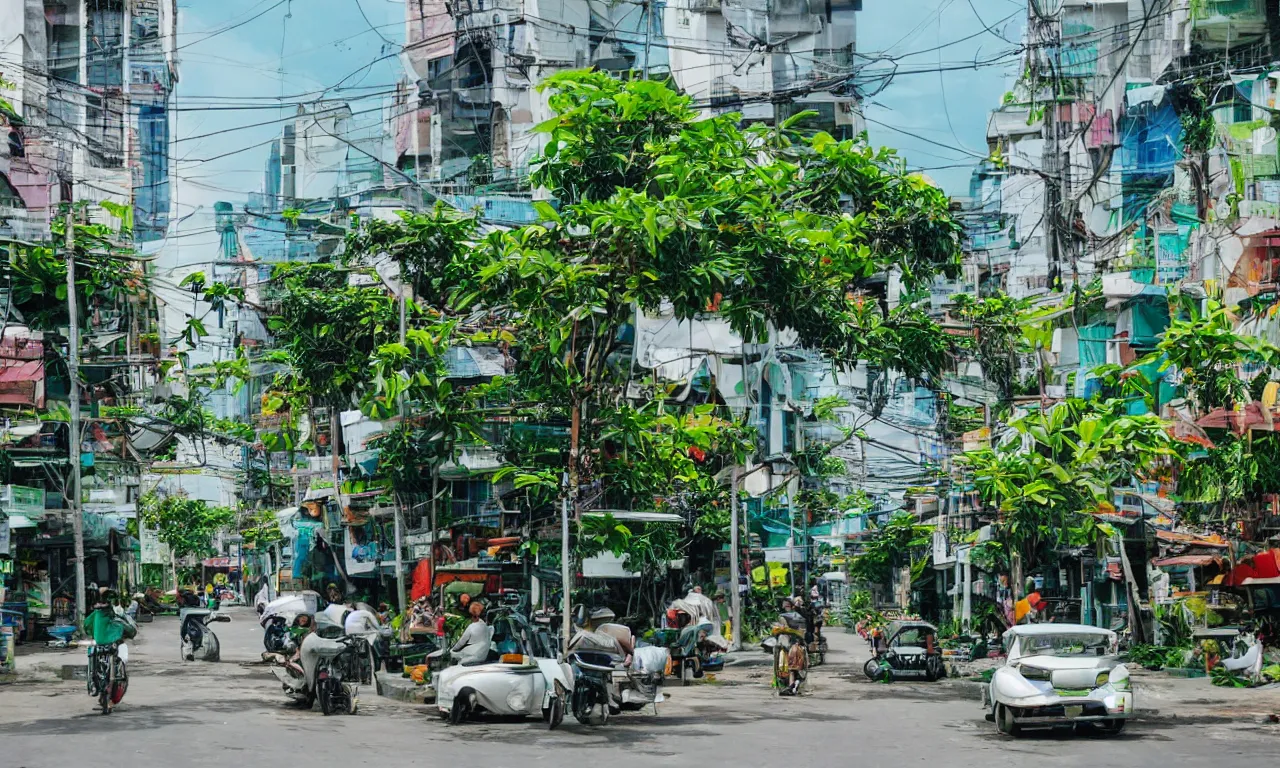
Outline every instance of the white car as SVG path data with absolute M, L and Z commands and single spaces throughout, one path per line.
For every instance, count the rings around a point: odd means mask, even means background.
M 994 672 L 989 686 L 983 689 L 984 708 L 988 709 L 987 718 L 995 721 L 1001 733 L 1016 736 L 1024 729 L 1088 723 L 1105 734 L 1118 734 L 1135 710 L 1128 668 L 1117 660 L 1117 635 L 1109 630 L 1083 625 L 1052 624 L 1014 626 L 1004 634 L 1003 641 L 1007 656 L 1006 664 Z

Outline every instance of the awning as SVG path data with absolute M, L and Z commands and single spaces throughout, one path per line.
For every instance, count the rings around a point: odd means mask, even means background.
M 1196 421 L 1196 425 L 1202 428 L 1230 429 L 1239 434 L 1244 434 L 1247 430 L 1274 431 L 1274 420 L 1270 410 L 1262 408 L 1261 404 L 1257 402 L 1249 402 L 1242 411 L 1230 411 L 1220 408 L 1213 411 Z
M 44 406 L 44 384 L 45 372 L 43 360 L 0 360 L 0 404 L 40 407 Z
M 1268 550 L 1245 558 L 1226 574 L 1223 580 L 1224 585 L 1233 586 L 1266 583 L 1271 583 L 1265 580 L 1280 578 L 1280 550 Z
M 1222 562 L 1222 558 L 1214 555 L 1184 555 L 1158 559 L 1151 563 L 1157 567 L 1177 567 L 1181 566 L 1200 567 L 1212 565 L 1220 565 Z
M 602 517 L 609 515 L 621 522 L 668 523 L 684 523 L 684 518 L 678 514 L 653 512 L 638 512 L 622 510 L 595 510 L 582 513 L 586 517 Z
M 10 530 L 25 529 L 37 528 L 37 523 L 32 520 L 27 516 L 19 514 L 13 514 L 8 516 L 8 521 Z
M 1157 530 L 1155 535 L 1159 541 L 1170 543 L 1209 547 L 1225 549 L 1229 546 L 1225 539 L 1216 534 L 1205 536 L 1171 531 Z

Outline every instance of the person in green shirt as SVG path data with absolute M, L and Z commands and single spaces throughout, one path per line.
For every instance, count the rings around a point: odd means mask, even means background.
M 99 595 L 98 601 L 93 605 L 92 610 L 85 618 L 82 626 L 86 635 L 92 638 L 95 644 L 102 645 L 117 643 L 136 635 L 136 628 L 129 622 L 117 614 L 112 603 L 112 593 L 103 589 Z

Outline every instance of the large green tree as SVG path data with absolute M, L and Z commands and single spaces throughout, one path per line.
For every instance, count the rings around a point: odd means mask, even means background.
M 647 311 L 669 306 L 680 319 L 717 311 L 748 341 L 765 342 L 779 327 L 796 331 L 802 344 L 848 364 L 861 359 L 916 375 L 941 369 L 947 361 L 947 341 L 919 307 L 908 305 L 889 311 L 874 287 L 893 271 L 911 288 L 956 264 L 959 230 L 944 195 L 921 178 L 902 172 L 891 153 L 821 134 L 805 138 L 789 127 L 743 126 L 736 114 L 700 119 L 687 98 L 654 81 L 620 81 L 601 73 L 571 72 L 545 82 L 556 117 L 539 127 L 548 144 L 535 166 L 534 181 L 554 192 L 562 207 L 540 206 L 545 222 L 490 235 L 472 258 L 476 269 L 454 295 L 460 306 L 479 305 L 520 319 L 516 346 L 521 382 L 570 423 L 569 475 L 574 496 L 578 485 L 602 479 L 598 451 L 612 419 L 602 417 L 620 397 L 629 375 L 618 356 L 637 305 Z

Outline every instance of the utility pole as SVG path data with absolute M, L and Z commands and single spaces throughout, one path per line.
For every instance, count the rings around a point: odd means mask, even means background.
M 405 583 L 404 574 L 402 530 L 402 499 L 397 493 L 394 517 L 394 535 L 396 580 L 398 607 L 402 613 L 407 608 Z M 403 346 L 406 342 L 407 331 L 406 326 L 406 301 L 407 285 L 406 276 L 402 273 L 400 277 L 399 316 L 399 343 Z M 406 411 L 402 391 L 399 397 L 400 415 L 403 424 L 406 415 Z M 415 137 L 416 135 L 416 110 L 415 112 Z M 433 550 L 435 542 L 433 540 L 431 546 Z
M 1052 54 L 1037 54 L 1036 67 L 1041 68 L 1047 64 L 1051 74 L 1050 93 L 1046 104 L 1044 121 L 1045 149 L 1044 156 L 1048 161 L 1044 176 L 1046 185 L 1044 222 L 1047 229 L 1046 238 L 1048 264 L 1047 289 L 1053 292 L 1060 284 L 1062 279 L 1060 232 L 1059 222 L 1062 216 L 1062 186 L 1066 166 L 1059 155 L 1059 141 L 1058 98 L 1061 91 L 1061 5 L 1053 17 L 1048 13 L 1055 0 L 1033 0 L 1028 3 L 1029 27 L 1035 38 L 1043 41 L 1044 47 L 1051 50 Z
M 741 650 L 741 594 L 739 586 L 740 574 L 740 560 L 739 505 L 738 493 L 739 471 L 736 462 L 731 471 L 731 525 L 730 548 L 730 606 L 731 628 L 730 650 Z
M 569 527 L 570 501 L 566 490 L 562 503 L 561 529 L 562 539 L 561 545 L 562 607 L 562 632 L 564 653 L 567 654 L 572 637 L 571 590 Z M 568 484 L 566 479 L 566 489 Z
M 644 0 L 644 15 L 646 27 L 645 31 L 644 50 L 644 62 L 643 73 L 645 80 L 649 79 L 650 73 L 650 64 L 651 42 L 653 24 L 652 9 L 653 0 Z
M 65 234 L 64 252 L 67 274 L 67 304 L 69 319 L 67 364 L 69 380 L 69 393 L 70 415 L 68 449 L 71 473 L 67 493 L 73 526 L 77 618 L 84 619 L 86 607 L 83 522 L 81 508 L 81 425 L 79 382 L 79 338 L 75 267 L 74 210 L 69 204 L 64 222 Z

